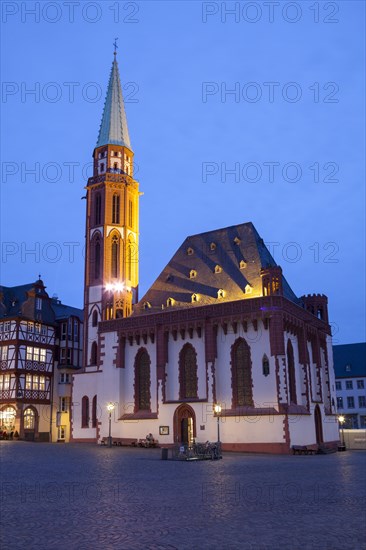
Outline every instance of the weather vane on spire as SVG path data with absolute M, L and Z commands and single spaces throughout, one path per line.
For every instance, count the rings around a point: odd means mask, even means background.
M 113 44 L 114 48 L 114 54 L 116 57 L 118 45 L 117 44 L 118 37 L 116 38 L 115 39 L 115 40 Z

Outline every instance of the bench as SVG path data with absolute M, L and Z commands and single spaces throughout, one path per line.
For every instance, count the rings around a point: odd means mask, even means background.
M 112 437 L 112 445 L 115 446 L 136 446 L 138 441 L 137 438 L 122 438 Z M 103 437 L 100 442 L 101 445 L 109 445 L 109 437 Z
M 306 454 L 304 455 L 312 454 L 316 454 L 317 452 L 317 448 L 309 446 L 306 446 L 294 445 L 292 446 L 293 454 Z

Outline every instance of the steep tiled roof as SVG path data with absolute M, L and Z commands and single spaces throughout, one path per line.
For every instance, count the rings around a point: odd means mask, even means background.
M 366 343 L 356 343 L 354 344 L 349 344 L 333 346 L 334 367 L 336 378 L 366 377 Z
M 99 134 L 96 147 L 98 147 L 109 144 L 114 144 L 124 146 L 131 148 L 126 116 L 119 73 L 117 61 L 115 56 L 112 66 L 103 113 Z
M 134 314 L 138 314 L 158 311 L 169 306 L 169 299 L 172 299 L 171 305 L 175 307 L 186 307 L 220 303 L 220 301 L 231 301 L 262 296 L 262 282 L 260 274 L 261 269 L 277 265 L 252 223 L 238 225 L 212 231 L 188 237 L 181 246 L 134 310 Z M 282 284 L 284 296 L 295 303 L 299 301 L 283 276 Z M 196 300 L 192 295 L 198 295 Z

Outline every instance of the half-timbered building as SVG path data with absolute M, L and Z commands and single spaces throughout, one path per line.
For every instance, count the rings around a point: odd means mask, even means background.
M 68 415 L 70 410 L 71 386 L 71 372 L 81 367 L 82 333 L 82 311 L 63 305 L 58 299 L 49 297 L 42 280 L 38 279 L 35 283 L 12 287 L 0 286 L 0 426 L 1 436 L 5 438 L 18 437 L 22 439 L 46 441 L 68 438 L 69 417 L 62 418 L 61 396 L 63 386 L 59 385 L 60 376 L 67 373 L 69 384 L 67 407 Z M 67 347 L 68 342 L 77 332 L 77 338 Z M 63 325 L 67 326 L 64 340 L 63 338 Z M 68 350 L 72 348 L 73 352 L 71 358 Z M 63 350 L 65 350 L 65 360 L 63 360 Z M 71 325 L 71 334 L 67 331 Z

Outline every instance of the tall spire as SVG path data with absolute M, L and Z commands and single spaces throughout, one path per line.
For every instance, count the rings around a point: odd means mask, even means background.
M 114 59 L 108 85 L 108 87 L 99 134 L 96 147 L 111 144 L 124 146 L 132 150 L 131 147 L 123 98 L 119 72 L 116 56 L 117 54 L 116 49 L 117 45 L 115 44 Z

